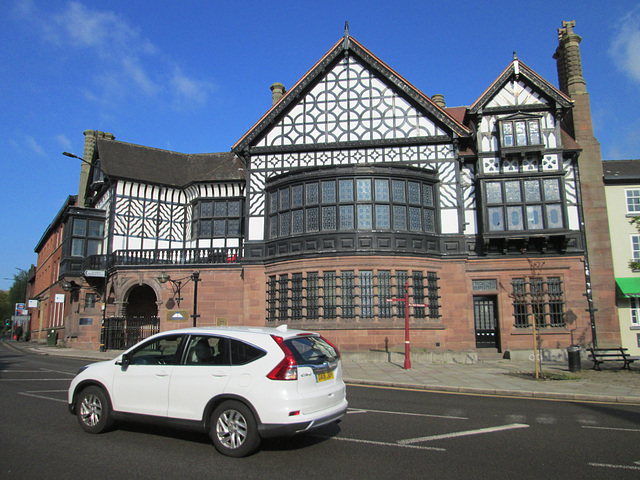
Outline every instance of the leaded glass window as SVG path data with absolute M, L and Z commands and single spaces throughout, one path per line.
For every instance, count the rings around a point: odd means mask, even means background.
M 372 224 L 372 205 L 357 205 L 357 215 L 358 229 L 363 230 L 371 230 L 373 225 Z
M 390 198 L 389 193 L 389 181 L 385 179 L 375 179 L 375 200 L 378 202 L 388 202 Z
M 318 182 L 313 182 L 315 183 L 310 183 L 306 184 L 306 201 L 307 205 L 313 205 L 318 203 Z
M 390 229 L 390 210 L 389 205 L 375 205 L 376 219 L 376 223 L 375 228 L 378 229 L 386 230 Z
M 544 191 L 544 196 L 546 201 L 560 201 L 560 196 L 559 179 L 546 179 L 543 181 Z
M 437 225 L 433 185 L 423 182 L 410 180 L 368 177 L 354 177 L 334 180 L 326 180 L 303 182 L 282 187 L 275 192 L 269 192 L 269 222 L 268 229 L 269 237 L 273 238 L 310 233 L 323 232 L 366 230 L 435 233 Z
M 371 179 L 357 179 L 357 201 L 369 201 L 372 199 L 371 190 Z
M 406 203 L 405 185 L 405 181 L 396 180 L 392 180 L 392 197 L 394 202 L 401 203 Z
M 499 180 L 493 180 L 485 182 L 485 195 L 486 227 L 489 232 L 512 231 L 533 231 L 566 228 L 564 206 L 561 202 L 561 178 L 537 178 L 529 176 L 515 179 L 506 177 Z
M 487 204 L 502 203 L 502 183 L 498 182 L 488 182 L 486 185 L 486 196 Z
M 503 148 L 534 146 L 541 145 L 542 141 L 540 133 L 540 120 L 535 118 L 527 119 L 505 120 L 500 121 L 501 143 Z
M 335 181 L 322 181 L 322 203 L 335 203 L 336 199 L 335 185 L 336 187 Z
M 336 230 L 336 206 L 327 206 L 322 208 L 322 230 Z
M 233 237 L 240 236 L 241 232 L 242 200 L 235 200 L 202 200 L 194 202 L 192 206 L 192 222 L 191 227 L 192 237 L 202 239 Z M 277 221 L 278 217 L 275 214 L 270 217 L 270 228 L 272 232 L 277 231 L 277 224 L 273 226 L 273 221 Z M 270 196 L 270 203 L 277 199 L 277 194 Z M 270 211 L 277 211 L 277 208 L 273 208 L 274 203 L 271 203 Z
M 505 184 L 505 195 L 507 203 L 521 203 L 520 181 L 506 181 Z
M 354 210 L 352 205 L 348 205 L 344 206 L 340 206 L 340 230 L 353 230 L 355 225 L 354 220 Z
M 291 202 L 291 207 L 294 208 L 298 208 L 302 206 L 303 204 L 303 185 L 296 185 L 292 187 L 291 192 L 292 197 Z
M 339 198 L 340 202 L 352 202 L 354 198 L 353 191 L 353 180 L 349 179 L 350 180 L 339 180 Z

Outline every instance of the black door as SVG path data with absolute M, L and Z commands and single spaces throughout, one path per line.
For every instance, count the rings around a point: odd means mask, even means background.
M 496 296 L 476 296 L 474 299 L 474 316 L 476 340 L 476 348 L 499 348 L 499 338 L 497 314 Z

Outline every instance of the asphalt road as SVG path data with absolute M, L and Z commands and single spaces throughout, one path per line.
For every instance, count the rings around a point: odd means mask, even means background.
M 462 395 L 357 386 L 348 386 L 349 414 L 341 423 L 309 434 L 264 442 L 260 451 L 246 459 L 232 459 L 218 455 L 207 436 L 137 424 L 120 424 L 119 428 L 102 435 L 85 434 L 67 410 L 66 390 L 73 375 L 86 361 L 16 352 L 0 344 L 0 478 L 62 478 L 89 479 L 126 478 L 180 479 L 255 478 L 275 479 L 310 478 L 364 479 L 375 478 L 537 478 L 640 478 L 640 407 Z

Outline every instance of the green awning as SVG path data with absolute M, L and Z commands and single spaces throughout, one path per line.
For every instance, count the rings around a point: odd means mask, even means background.
M 616 278 L 617 290 L 618 296 L 629 297 L 640 297 L 640 277 L 628 277 L 626 278 Z

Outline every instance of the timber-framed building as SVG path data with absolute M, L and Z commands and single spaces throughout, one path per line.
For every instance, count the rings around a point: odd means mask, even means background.
M 85 348 L 113 348 L 149 330 L 192 325 L 288 325 L 322 332 L 346 352 L 404 347 L 407 308 L 413 348 L 432 352 L 489 350 L 497 352 L 532 349 L 532 327 L 536 325 L 541 348 L 558 349 L 574 344 L 620 344 L 611 256 L 604 239 L 608 237 L 600 152 L 592 133 L 588 97 L 580 66 L 579 37 L 573 32 L 573 22 L 563 22 L 556 57 L 561 86 L 556 87 L 515 56 L 470 106 L 448 108 L 442 95 L 426 96 L 349 34 L 349 30 L 293 87 L 272 84 L 272 108 L 225 153 L 184 154 L 116 141 L 112 134 L 86 130 L 78 203 L 64 215 L 64 245 L 58 282 L 76 295 L 59 337 Z M 82 306 L 87 294 L 97 294 L 105 306 L 100 315 L 84 315 Z

